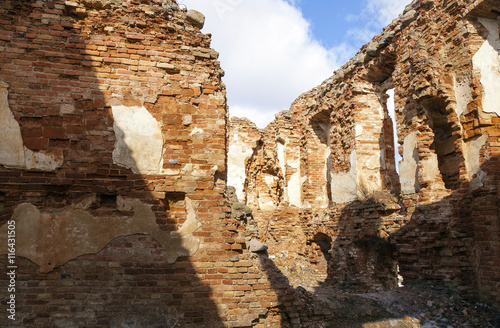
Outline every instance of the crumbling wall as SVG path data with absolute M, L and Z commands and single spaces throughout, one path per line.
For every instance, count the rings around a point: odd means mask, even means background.
M 228 123 L 228 185 L 232 186 L 236 186 L 236 195 L 240 201 L 244 201 L 245 195 L 243 190 L 243 186 L 245 181 L 245 173 L 246 161 L 253 155 L 253 150 L 257 145 L 257 141 L 261 139 L 261 134 L 256 125 L 246 118 L 241 119 L 233 117 Z
M 405 279 L 441 279 L 452 283 L 461 290 L 498 304 L 498 261 L 492 260 L 499 254 L 500 222 L 498 214 L 498 144 L 500 118 L 495 103 L 500 82 L 496 73 L 500 56 L 498 38 L 498 4 L 493 1 L 429 1 L 414 2 L 395 20 L 331 77 L 318 86 L 297 98 L 290 109 L 277 117 L 265 130 L 258 150 L 247 166 L 245 192 L 252 197 L 248 205 L 253 209 L 259 225 L 266 232 L 271 251 L 281 249 L 295 238 L 296 248 L 288 252 L 309 261 L 312 268 L 321 256 L 328 257 L 327 275 L 332 281 L 350 283 L 362 289 L 396 286 L 397 266 Z M 260 189 L 266 189 L 257 174 L 264 165 L 280 166 L 280 153 L 300 153 L 300 200 L 292 204 L 283 197 L 276 200 L 273 208 L 258 208 Z M 287 208 L 295 210 L 290 223 L 294 227 L 293 232 L 284 225 L 278 230 L 269 228 L 279 211 L 286 212 Z M 388 89 L 395 89 L 395 123 L 388 116 L 387 93 Z M 393 255 L 387 256 L 383 267 L 367 270 L 382 254 L 390 254 L 393 246 Z M 370 243 L 385 250 L 376 256 L 362 251 Z M 295 143 L 283 143 L 282 130 L 293 131 Z M 321 254 L 317 236 L 331 244 L 327 254 Z M 393 144 L 392 128 L 395 124 L 400 147 Z M 396 149 L 402 157 L 396 173 L 394 154 Z M 274 194 L 286 193 L 284 182 Z
M 278 299 L 259 260 L 247 250 L 247 239 L 238 237 L 243 222 L 231 217 L 226 195 L 227 147 L 226 133 L 227 121 L 226 95 L 217 52 L 210 48 L 210 36 L 200 32 L 204 18 L 199 12 L 183 10 L 173 1 L 134 0 L 28 1 L 6 0 L 0 6 L 0 129 L 3 136 L 0 145 L 0 263 L 3 268 L 8 266 L 7 222 L 15 222 L 15 248 L 16 284 L 16 321 L 8 322 L 23 327 L 154 327 L 223 327 L 245 327 L 264 322 L 281 324 Z M 0 292 L 2 299 L 9 299 L 6 288 Z

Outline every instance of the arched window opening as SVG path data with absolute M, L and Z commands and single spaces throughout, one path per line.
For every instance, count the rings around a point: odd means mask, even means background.
M 327 235 L 323 233 L 317 233 L 311 241 L 312 247 L 313 245 L 314 255 L 311 259 L 311 263 L 315 264 L 316 278 L 317 282 L 323 282 L 327 280 L 328 274 L 328 268 L 331 257 L 330 251 L 332 246 L 332 239 Z
M 327 235 L 323 233 L 317 233 L 312 241 L 318 245 L 322 253 L 326 260 L 330 260 L 331 256 L 329 252 L 332 246 L 332 239 Z
M 439 170 L 442 176 L 443 183 L 447 189 L 455 190 L 459 187 L 460 181 L 459 179 L 460 165 L 462 158 L 461 154 L 457 150 L 455 144 L 459 137 L 448 118 L 448 114 L 446 108 L 446 103 L 440 99 L 432 99 L 425 102 L 424 105 L 428 115 L 429 123 L 434 135 L 434 139 L 429 148 L 437 155 Z

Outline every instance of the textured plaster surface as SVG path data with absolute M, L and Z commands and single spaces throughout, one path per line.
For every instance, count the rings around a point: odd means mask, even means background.
M 150 233 L 152 237 L 162 244 L 168 254 L 166 259 L 167 263 L 173 263 L 181 256 L 189 256 L 195 254 L 199 248 L 200 241 L 192 234 L 202 225 L 196 218 L 196 206 L 192 200 L 186 198 L 187 219 L 178 231 L 161 231 L 156 224 L 156 218 L 150 206 L 143 203 L 137 199 L 117 197 L 116 210 L 126 212 L 133 212 L 133 216 L 94 216 L 88 211 L 90 207 L 96 204 L 96 196 L 92 195 L 61 211 L 52 213 L 40 211 L 37 207 L 28 203 L 23 203 L 16 208 L 11 219 L 16 222 L 16 255 L 28 258 L 38 265 L 41 272 L 51 272 L 55 266 L 61 265 L 84 254 L 94 254 L 98 252 L 114 239 L 121 236 Z M 0 247 L 4 253 L 7 249 L 7 225 L 3 225 L 0 229 Z
M 417 173 L 418 165 L 417 136 L 417 132 L 413 132 L 406 136 L 403 143 L 403 158 L 399 166 L 399 172 L 401 187 L 401 191 L 405 194 L 410 194 L 414 193 L 419 190 L 419 186 Z
M 470 183 L 469 188 L 471 190 L 475 190 L 483 186 L 482 181 L 486 175 L 486 173 L 480 169 L 480 150 L 485 144 L 488 138 L 488 135 L 483 135 L 476 138 L 471 139 L 464 143 L 463 152 L 464 150 L 465 163 L 467 170 Z
M 187 219 L 178 231 L 164 231 L 158 229 L 152 232 L 151 236 L 163 245 L 167 252 L 167 257 L 166 261 L 169 263 L 175 263 L 178 257 L 183 256 L 189 256 L 193 255 L 198 251 L 200 244 L 199 239 L 192 235 L 201 227 L 201 222 L 198 221 L 196 217 L 196 203 L 189 198 L 185 198 L 186 205 Z
M 432 183 L 440 179 L 439 177 L 440 173 L 441 175 L 439 167 L 438 156 L 435 154 L 431 154 L 422 161 L 422 165 L 423 169 L 419 170 L 419 174 L 421 181 L 431 186 L 431 188 L 439 188 L 440 185 Z
M 460 117 L 466 110 L 468 105 L 472 99 L 470 87 L 469 85 L 470 83 L 468 79 L 458 82 L 455 77 L 454 84 L 457 103 L 457 106 L 455 107 L 455 111 L 458 117 Z
M 2 134 L 2 142 L 0 142 L 0 164 L 9 167 L 21 169 L 47 171 L 54 171 L 63 164 L 63 156 L 62 152 L 55 152 L 49 153 L 39 152 L 35 152 L 25 147 L 23 142 L 20 125 L 13 116 L 8 103 L 8 84 L 0 80 L 0 130 Z
M 481 81 L 484 91 L 483 106 L 482 110 L 486 113 L 494 113 L 500 117 L 500 92 L 498 92 L 500 85 L 500 47 L 499 26 L 499 22 L 496 20 L 484 18 L 479 18 L 480 22 L 485 26 L 489 33 L 487 39 L 473 58 L 473 62 L 474 68 L 479 70 L 481 75 Z
M 357 199 L 357 176 L 356 157 L 356 153 L 357 152 L 353 151 L 350 156 L 350 160 L 351 166 L 350 171 L 346 173 L 332 174 L 332 184 L 331 188 L 332 196 L 332 201 L 335 203 L 345 203 L 353 201 Z
M 252 155 L 253 151 L 252 147 L 247 143 L 243 139 L 242 141 L 236 133 L 231 136 L 232 140 L 229 144 L 228 155 L 227 154 L 228 162 L 228 185 L 236 188 L 236 193 L 239 200 L 243 200 L 245 196 L 244 193 L 243 188 L 246 176 L 245 169 L 245 163 L 246 159 Z
M 302 180 L 300 174 L 300 172 L 295 172 L 291 177 L 289 182 L 287 191 L 288 199 L 290 203 L 290 205 L 300 207 L 302 202 L 301 202 Z
M 156 120 L 148 111 L 145 107 L 112 106 L 114 122 L 114 130 L 117 138 L 113 155 L 113 160 L 115 164 L 131 169 L 136 173 L 143 174 L 159 174 L 163 166 L 163 146 L 164 142 L 160 124 Z
M 14 211 L 12 218 L 16 223 L 16 255 L 25 257 L 40 265 L 40 272 L 50 272 L 55 266 L 63 264 L 84 254 L 97 253 L 111 241 L 120 236 L 149 232 L 157 228 L 156 219 L 150 207 L 136 199 L 117 197 L 117 208 L 121 211 L 133 211 L 133 216 L 122 216 L 96 217 L 90 214 L 87 210 L 90 205 L 94 204 L 95 195 L 61 211 L 52 213 L 40 211 L 37 207 L 28 203 L 20 204 Z M 7 225 L 0 227 L 0 243 L 2 251 L 6 250 Z
M 286 158 L 285 156 L 286 163 L 290 168 L 296 171 L 290 178 L 287 185 L 286 192 L 286 196 L 291 206 L 302 207 L 302 185 L 304 181 L 301 179 L 300 166 L 300 161 L 297 157 L 296 159 L 292 158 Z M 292 148 L 291 150 L 292 154 L 295 150 L 298 154 L 301 150 Z

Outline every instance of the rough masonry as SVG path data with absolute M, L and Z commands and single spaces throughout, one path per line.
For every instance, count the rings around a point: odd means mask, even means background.
M 499 59 L 498 22 L 499 5 L 493 1 L 417 1 L 327 81 L 303 95 L 262 132 L 246 119 L 228 119 L 225 88 L 217 51 L 210 48 L 210 35 L 202 34 L 203 14 L 182 8 L 172 0 L 3 0 L 0 9 L 0 266 L 7 267 L 7 222 L 16 222 L 16 320 L 11 327 L 320 327 L 335 322 L 338 313 L 311 299 L 305 288 L 320 288 L 323 281 L 368 291 L 394 288 L 400 275 L 407 279 L 440 279 L 451 283 L 465 293 L 499 305 L 499 231 L 498 208 L 500 125 L 497 96 Z M 395 89 L 396 123 L 389 119 L 386 102 L 386 90 Z M 392 142 L 393 123 L 398 129 L 399 149 Z M 397 150 L 403 157 L 397 173 L 394 156 Z M 7 289 L 0 290 L 0 297 L 7 300 Z
M 235 189 L 244 191 L 241 197 L 252 210 L 262 241 L 269 245 L 269 253 L 294 286 L 317 285 L 325 281 L 366 291 L 384 290 L 398 285 L 398 275 L 407 280 L 443 280 L 465 293 L 498 304 L 500 295 L 500 221 L 499 217 L 500 127 L 498 92 L 500 82 L 499 3 L 494 1 L 428 1 L 413 1 L 404 12 L 326 81 L 296 99 L 289 110 L 279 113 L 271 124 L 257 132 L 247 120 L 233 119 L 230 123 L 230 149 L 242 149 L 238 154 L 229 153 L 229 163 L 237 155 L 238 167 L 229 166 L 229 176 L 240 176 L 240 171 L 245 170 L 245 181 Z M 391 119 L 387 104 L 390 90 L 394 91 L 395 121 Z M 396 170 L 395 152 L 403 157 Z M 399 144 L 394 145 L 394 127 Z M 241 138 L 241 131 L 249 135 L 246 139 Z

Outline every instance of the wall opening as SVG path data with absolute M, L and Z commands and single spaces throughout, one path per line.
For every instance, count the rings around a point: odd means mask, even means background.
M 331 127 L 328 116 L 326 116 L 320 121 L 311 121 L 310 125 L 312 129 L 314 138 L 308 139 L 308 153 L 307 170 L 309 178 L 309 204 L 315 206 L 325 208 L 332 204 L 331 189 L 331 172 L 332 168 L 331 149 L 331 135 L 330 131 Z
M 454 133 L 455 130 L 452 124 L 448 119 L 448 113 L 446 109 L 446 103 L 442 100 L 438 98 L 434 98 L 425 102 L 423 105 L 427 111 L 430 127 L 434 135 L 434 138 L 430 148 L 437 156 L 439 170 L 446 188 L 454 190 L 458 188 L 460 184 L 459 174 L 460 170 L 460 164 L 462 161 L 461 153 L 457 152 L 455 144 L 459 137 L 458 133 Z
M 332 247 L 332 239 L 327 235 L 323 233 L 319 232 L 314 237 L 311 242 L 311 244 L 313 247 L 314 255 L 311 259 L 311 263 L 315 264 L 316 278 L 318 282 L 324 282 L 328 277 L 328 268 L 331 257 L 330 251 Z
M 399 161 L 403 160 L 398 150 L 399 141 L 397 131 L 397 127 L 395 111 L 395 107 L 394 88 L 386 90 L 387 97 L 388 95 L 387 102 L 387 107 L 389 116 L 392 121 L 393 143 L 395 165 L 396 170 L 399 174 Z
M 327 235 L 323 233 L 317 233 L 314 237 L 313 242 L 319 246 L 321 252 L 326 260 L 328 260 L 331 258 L 331 254 L 329 252 L 332 246 L 332 239 Z

